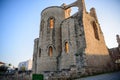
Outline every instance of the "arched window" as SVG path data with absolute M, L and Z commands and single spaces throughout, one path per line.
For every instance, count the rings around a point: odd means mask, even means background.
M 50 45 L 48 55 L 51 56 L 52 56 L 53 52 L 53 49 Z
M 54 18 L 50 18 L 49 21 L 49 27 L 52 29 L 54 26 Z
M 65 42 L 65 52 L 68 53 L 69 51 L 69 47 L 68 42 Z
M 39 50 L 39 57 L 41 57 L 41 47 Z
M 98 30 L 97 26 L 95 22 L 93 22 L 93 26 L 94 34 L 95 38 L 99 40 L 99 37 Z

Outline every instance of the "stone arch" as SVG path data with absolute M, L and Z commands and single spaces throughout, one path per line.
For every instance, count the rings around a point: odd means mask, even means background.
M 79 11 L 79 8 L 75 6 L 70 8 L 71 9 L 70 16 L 74 15 L 75 13 Z
M 93 21 L 92 26 L 93 26 L 94 34 L 95 38 L 99 40 L 99 37 L 97 25 L 95 21 Z
M 48 18 L 48 26 L 51 30 L 52 29 L 55 27 L 55 18 L 52 16 Z
M 50 44 L 47 46 L 47 52 L 49 57 L 50 55 L 50 57 L 54 55 L 55 48 L 54 45 Z
M 49 46 L 48 55 L 51 57 L 53 54 L 53 50 L 52 46 Z
M 78 0 L 68 5 L 64 6 L 64 9 L 67 9 L 73 7 L 78 7 L 79 9 L 79 11 L 85 10 L 86 12 L 85 4 L 84 0 Z

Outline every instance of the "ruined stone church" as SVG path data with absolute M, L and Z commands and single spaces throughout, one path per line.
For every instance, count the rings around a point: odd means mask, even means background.
M 78 0 L 68 5 L 62 4 L 64 5 L 58 6 L 53 6 L 45 8 L 41 13 L 41 17 L 40 28 L 39 38 L 37 38 L 34 40 L 34 44 L 33 63 L 33 73 L 42 73 L 46 71 L 56 71 L 69 70 L 73 67 L 77 69 L 78 72 L 93 71 L 104 71 L 108 69 L 108 65 L 110 61 L 110 58 L 109 53 L 104 40 L 104 36 L 99 23 L 97 17 L 96 13 L 95 8 L 91 8 L 89 13 L 86 10 L 84 0 Z M 70 15 L 71 7 L 78 7 L 78 12 L 72 15 Z

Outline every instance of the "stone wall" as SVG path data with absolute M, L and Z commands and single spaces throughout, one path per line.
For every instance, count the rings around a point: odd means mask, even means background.
M 111 66 L 110 64 L 109 68 L 110 66 L 112 71 L 116 70 L 120 70 L 120 46 L 117 47 L 109 49 L 109 53 L 111 58 Z
M 62 40 L 62 51 L 61 56 L 60 60 L 61 58 L 60 63 L 61 61 L 60 65 L 60 69 L 69 69 L 71 65 L 76 65 L 75 54 L 77 50 L 76 44 L 77 46 L 76 42 L 75 27 L 74 28 L 75 24 L 74 19 L 70 18 L 69 18 L 65 20 L 64 20 L 61 26 L 62 30 L 61 28 Z M 65 45 L 66 41 L 68 44 L 68 52 L 69 53 L 65 52 Z
M 81 12 L 79 12 L 77 13 L 65 20 L 63 22 L 61 26 L 62 30 L 61 28 L 62 36 L 62 49 L 61 60 L 61 64 L 60 68 L 63 69 L 68 69 L 72 66 L 70 65 L 75 65 L 76 67 L 76 65 L 80 67 L 84 64 L 83 61 L 83 55 L 85 55 L 81 53 L 85 52 L 82 50 L 84 49 L 86 45 L 85 44 L 84 34 L 82 22 L 80 18 L 82 18 L 81 16 Z M 66 53 L 65 50 L 65 43 L 68 42 L 69 44 L 69 53 Z M 80 54 L 80 56 L 76 56 L 76 54 Z
M 104 40 L 103 32 L 101 30 L 100 26 L 96 17 L 96 15 L 95 12 L 86 13 L 88 12 L 84 12 L 83 15 L 84 33 L 85 32 L 86 48 L 85 50 L 86 56 L 87 67 L 92 68 L 95 70 L 99 69 L 104 70 L 108 67 L 108 65 L 110 62 L 110 58 L 109 53 Z M 89 13 L 93 13 L 94 13 L 95 16 L 93 16 L 93 14 L 92 15 Z M 91 10 L 94 11 L 96 10 Z
M 40 29 L 41 27 L 40 32 L 40 37 L 41 37 L 39 41 L 39 47 L 41 50 L 41 57 L 38 57 L 38 61 L 37 62 L 38 66 L 37 69 L 37 73 L 41 73 L 43 71 L 56 71 L 57 69 L 57 59 L 56 57 L 60 54 L 61 50 L 61 37 L 60 26 L 61 22 L 65 19 L 64 11 L 61 7 L 53 6 L 54 7 L 49 7 L 43 10 L 41 14 L 41 24 Z M 54 24 L 53 28 L 50 28 L 50 24 L 49 21 L 51 18 L 54 19 L 54 23 L 52 24 Z M 52 47 L 52 56 L 51 56 L 47 53 L 49 53 L 49 47 Z
M 39 38 L 36 38 L 34 41 L 34 47 L 33 56 L 33 60 L 32 69 L 33 73 L 36 73 L 37 69 L 37 60 L 38 50 Z

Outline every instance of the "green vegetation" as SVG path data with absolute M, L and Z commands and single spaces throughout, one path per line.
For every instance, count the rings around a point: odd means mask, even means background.
M 3 65 L 1 66 L 0 67 L 0 75 L 4 74 L 7 70 L 8 68 L 8 67 Z

